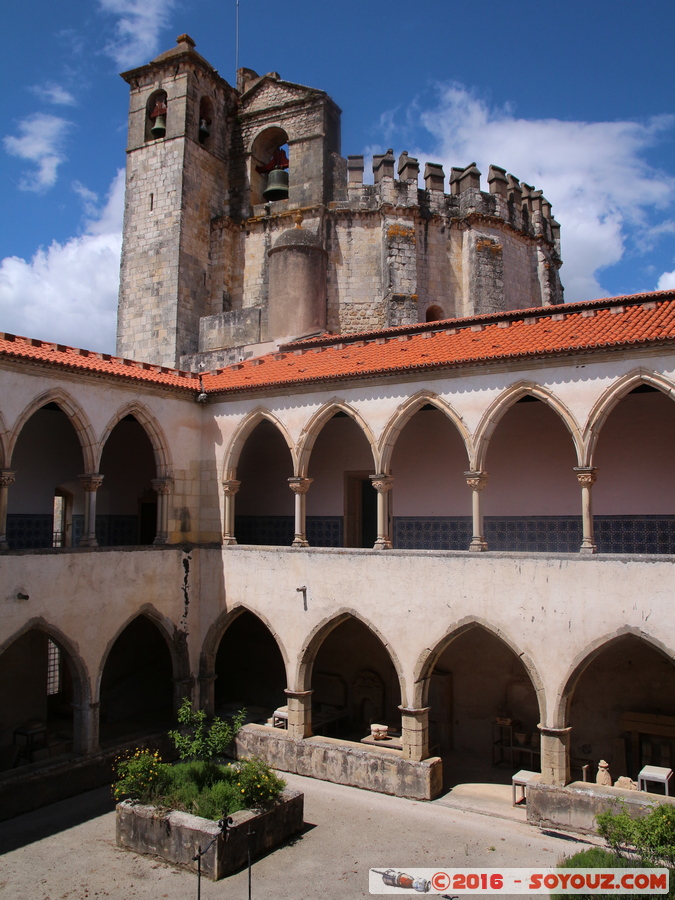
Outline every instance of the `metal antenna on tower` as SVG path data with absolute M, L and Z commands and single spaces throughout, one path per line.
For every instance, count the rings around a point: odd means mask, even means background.
M 238 72 L 239 66 L 239 0 L 236 0 L 236 12 L 235 35 L 235 81 Z

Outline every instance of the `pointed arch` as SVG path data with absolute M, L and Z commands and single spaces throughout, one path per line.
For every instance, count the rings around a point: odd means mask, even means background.
M 375 472 L 379 472 L 380 459 L 375 438 L 371 429 L 361 414 L 341 398 L 335 396 L 314 413 L 303 429 L 297 446 L 297 469 L 296 474 L 301 477 L 307 477 L 312 449 L 324 425 L 338 412 L 342 412 L 349 416 L 354 421 L 364 434 L 371 450 Z
M 122 623 L 107 643 L 100 660 L 94 687 L 94 695 L 96 700 L 100 699 L 101 680 L 111 651 L 116 642 L 128 626 L 141 617 L 145 617 L 157 628 L 165 642 L 171 658 L 174 682 L 190 679 L 190 667 L 186 633 L 179 630 L 171 620 L 164 616 L 150 603 L 145 603 Z
M 592 466 L 597 444 L 601 430 L 606 420 L 617 404 L 636 388 L 642 384 L 648 384 L 663 393 L 671 399 L 675 401 L 675 384 L 670 380 L 656 372 L 639 367 L 623 376 L 611 384 L 598 399 L 591 410 L 583 434 L 583 441 L 585 448 L 584 462 L 579 465 Z
M 321 620 L 312 630 L 303 643 L 301 650 L 297 658 L 296 669 L 293 673 L 293 680 L 288 684 L 298 691 L 306 691 L 311 690 L 311 674 L 315 659 L 324 641 L 333 630 L 348 619 L 352 618 L 364 626 L 380 641 L 387 653 L 396 673 L 401 695 L 401 705 L 408 706 L 407 700 L 406 683 L 403 668 L 395 651 L 389 642 L 379 629 L 369 620 L 352 608 L 344 607 L 333 614 Z
M 0 469 L 8 468 L 10 457 L 8 450 L 8 444 L 10 435 L 1 412 L 0 413 Z
M 483 471 L 490 439 L 500 420 L 511 407 L 524 396 L 530 395 L 546 403 L 560 418 L 571 435 L 579 467 L 583 465 L 584 448 L 581 430 L 574 416 L 568 407 L 548 389 L 532 382 L 520 381 L 510 386 L 496 398 L 484 413 L 474 435 L 475 456 L 471 468 L 476 471 Z
M 389 474 L 394 447 L 401 431 L 417 412 L 428 404 L 433 405 L 450 420 L 457 430 L 463 442 L 467 455 L 467 466 L 474 455 L 472 438 L 467 427 L 462 418 L 450 404 L 433 392 L 428 390 L 421 390 L 405 400 L 397 408 L 384 427 L 379 443 L 378 449 L 382 474 Z
M 450 626 L 434 644 L 424 649 L 418 658 L 414 668 L 411 706 L 421 709 L 428 704 L 429 678 L 439 658 L 449 645 L 459 636 L 476 627 L 480 628 L 506 645 L 522 663 L 533 685 L 536 694 L 542 723 L 546 721 L 547 700 L 544 683 L 531 657 L 521 650 L 509 634 L 481 617 L 467 616 Z
M 236 473 L 241 453 L 246 442 L 251 433 L 260 422 L 266 420 L 276 427 L 281 434 L 290 452 L 293 465 L 293 471 L 296 472 L 296 450 L 295 445 L 285 425 L 274 414 L 264 407 L 258 406 L 249 412 L 238 425 L 229 441 L 224 457 L 223 474 L 223 481 L 236 478 Z
M 87 666 L 80 654 L 78 646 L 65 633 L 39 615 L 28 620 L 8 638 L 0 644 L 0 657 L 16 641 L 31 631 L 38 631 L 44 634 L 61 648 L 67 657 L 72 667 L 75 677 L 73 681 L 73 698 L 75 703 L 82 704 L 91 702 L 92 688 Z
M 569 709 L 573 694 L 579 680 L 589 665 L 606 650 L 627 636 L 633 636 L 668 659 L 671 663 L 675 664 L 675 649 L 669 647 L 661 641 L 639 628 L 632 626 L 625 625 L 613 632 L 602 636 L 592 641 L 576 655 L 569 667 L 556 693 L 551 709 L 552 719 L 551 727 L 566 727 Z
M 7 442 L 7 461 L 11 466 L 11 458 L 19 436 L 26 423 L 35 413 L 48 404 L 55 403 L 68 418 L 76 433 L 81 447 L 85 472 L 96 472 L 96 466 L 98 462 L 94 432 L 89 419 L 82 408 L 70 394 L 61 388 L 53 388 L 41 394 L 32 400 L 19 416 Z
M 107 441 L 111 433 L 118 423 L 127 416 L 132 415 L 145 431 L 152 446 L 156 465 L 157 477 L 166 477 L 172 474 L 172 465 L 169 444 L 162 428 L 154 415 L 142 404 L 137 401 L 131 401 L 116 411 L 104 430 L 97 448 L 96 465 L 100 465 L 101 458 Z
M 275 641 L 282 657 L 287 674 L 288 672 L 290 658 L 285 646 L 278 632 L 272 625 L 270 621 L 265 615 L 242 604 L 237 604 L 232 608 L 221 613 L 209 628 L 204 640 L 200 657 L 200 677 L 208 677 L 214 672 L 217 653 L 220 644 L 227 631 L 234 621 L 244 613 L 249 612 L 258 619 L 267 629 Z

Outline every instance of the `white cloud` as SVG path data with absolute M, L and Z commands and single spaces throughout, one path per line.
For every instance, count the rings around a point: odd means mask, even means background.
M 6 153 L 31 162 L 37 166 L 37 170 L 26 174 L 19 185 L 20 189 L 41 192 L 51 187 L 56 183 L 58 166 L 65 161 L 62 148 L 65 136 L 71 124 L 67 120 L 48 114 L 36 113 L 31 115 L 18 124 L 19 136 L 5 136 L 4 141 Z
M 124 173 L 121 169 L 113 180 L 103 208 L 97 209 L 94 194 L 81 186 L 88 214 L 95 216 L 87 222 L 86 233 L 61 244 L 55 241 L 46 249 L 40 248 L 29 261 L 16 257 L 5 258 L 0 264 L 0 330 L 105 352 L 114 352 L 122 221 L 124 200 Z
M 443 162 L 447 176 L 451 166 L 464 166 L 475 159 L 485 179 L 491 163 L 505 168 L 516 177 L 543 190 L 562 229 L 562 277 L 568 301 L 589 299 L 607 294 L 598 280 L 602 269 L 619 262 L 628 248 L 640 250 L 639 241 L 669 230 L 668 224 L 656 225 L 650 220 L 675 202 L 675 179 L 650 167 L 643 156 L 645 149 L 655 144 L 664 130 L 673 128 L 675 116 L 659 116 L 645 122 L 585 122 L 550 119 L 530 120 L 515 117 L 509 108 L 495 109 L 461 85 L 445 85 L 438 88 L 438 101 L 433 108 L 421 108 L 418 100 L 408 113 L 406 131 L 413 134 L 414 122 L 421 123 L 432 138 L 429 146 L 409 151 L 424 160 Z
M 166 23 L 168 15 L 176 5 L 176 0 L 99 0 L 99 5 L 103 11 L 119 17 L 115 27 L 115 38 L 107 43 L 105 50 L 121 68 L 130 68 L 146 63 L 157 54 L 159 38 Z
M 61 86 L 54 83 L 50 82 L 44 85 L 35 85 L 30 88 L 31 92 L 41 99 L 56 105 L 77 106 L 77 102 L 74 95 Z
M 675 270 L 670 272 L 664 272 L 660 277 L 657 284 L 657 290 L 671 290 L 675 289 Z

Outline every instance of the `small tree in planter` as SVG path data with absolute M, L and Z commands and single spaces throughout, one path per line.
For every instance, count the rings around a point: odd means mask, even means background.
M 190 760 L 208 761 L 218 757 L 222 757 L 235 738 L 246 718 L 246 710 L 242 709 L 236 714 L 231 722 L 224 721 L 218 717 L 214 718 L 210 726 L 206 725 L 206 714 L 204 710 L 193 710 L 189 698 L 184 697 L 177 714 L 178 721 L 182 729 L 167 732 L 183 761 Z

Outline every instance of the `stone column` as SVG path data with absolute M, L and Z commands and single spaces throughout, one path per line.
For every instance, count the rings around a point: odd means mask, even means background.
M 157 506 L 157 528 L 156 535 L 153 542 L 154 545 L 162 545 L 167 543 L 168 539 L 169 496 L 172 492 L 173 488 L 173 479 L 169 477 L 152 479 L 151 483 L 153 488 L 157 494 L 158 501 Z
M 594 540 L 594 528 L 592 508 L 592 493 L 591 489 L 597 478 L 597 469 L 594 467 L 573 467 L 582 490 L 582 517 L 583 537 L 579 552 L 587 554 L 592 553 L 597 553 L 597 547 Z
M 409 708 L 398 706 L 402 716 L 402 746 L 403 758 L 415 761 L 421 761 L 429 757 L 429 715 L 430 707 L 420 708 Z
M 377 492 L 377 538 L 373 548 L 378 549 L 392 549 L 392 543 L 389 531 L 389 493 L 393 485 L 393 477 L 381 474 L 370 476 L 371 483 Z
M 218 676 L 213 674 L 211 675 L 200 675 L 198 679 L 199 685 L 200 708 L 206 711 L 207 716 L 212 717 L 215 713 L 215 682 Z
M 193 690 L 194 680 L 191 676 L 184 678 L 173 678 L 173 697 L 174 711 L 178 711 L 185 696 L 193 702 Z
M 84 755 L 96 753 L 99 749 L 99 715 L 100 703 L 86 703 L 72 704 L 73 714 L 73 736 L 74 740 L 73 749 L 76 754 Z
M 289 485 L 295 496 L 295 535 L 292 544 L 293 547 L 308 547 L 309 545 L 306 536 L 306 494 L 313 480 L 312 478 L 298 477 L 292 477 L 288 479 Z
M 312 690 L 298 692 L 285 689 L 284 693 L 286 693 L 288 709 L 288 735 L 296 739 L 303 739 L 312 735 Z
M 78 545 L 83 546 L 97 547 L 98 545 L 96 538 L 96 500 L 97 492 L 102 484 L 104 476 L 100 474 L 81 474 L 79 478 L 85 493 L 84 524 L 84 534 Z
M 9 487 L 15 480 L 15 471 L 4 469 L 0 471 L 0 550 L 9 549 L 6 536 L 7 526 L 7 512 Z
M 236 480 L 227 480 L 222 483 L 225 501 L 224 514 L 223 545 L 236 545 L 235 526 L 235 497 L 240 487 L 241 482 Z
M 486 485 L 488 480 L 488 473 L 476 471 L 464 472 L 468 485 L 472 490 L 472 511 L 473 523 L 472 540 L 468 550 L 479 552 L 485 551 L 489 548 L 484 538 L 483 529 L 482 492 Z
M 541 735 L 541 783 L 562 786 L 570 782 L 570 741 L 571 727 L 557 728 L 552 728 L 539 724 L 538 728 Z

